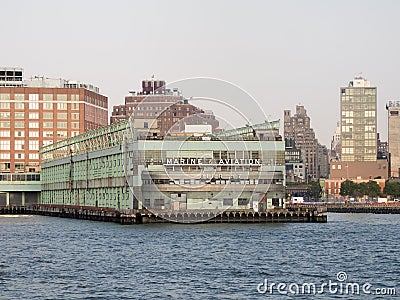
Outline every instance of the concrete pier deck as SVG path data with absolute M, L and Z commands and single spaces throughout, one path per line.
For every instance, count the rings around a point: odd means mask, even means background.
M 129 210 L 119 211 L 115 209 L 56 205 L 40 205 L 36 204 L 28 207 L 17 206 L 1 207 L 0 214 L 29 214 L 58 217 L 70 218 L 108 222 L 115 222 L 121 224 L 171 223 L 269 223 L 302 222 L 310 222 L 323 223 L 327 222 L 327 216 L 326 209 L 320 207 L 313 209 L 286 209 L 272 210 L 264 212 L 256 212 L 252 210 L 226 210 L 221 212 L 200 210 L 168 211 Z

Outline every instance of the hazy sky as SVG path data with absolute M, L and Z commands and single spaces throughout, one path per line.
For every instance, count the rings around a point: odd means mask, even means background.
M 271 119 L 283 118 L 283 109 L 295 110 L 295 105 L 301 103 L 306 107 L 319 140 L 325 144 L 329 144 L 339 117 L 339 87 L 345 85 L 360 72 L 378 87 L 378 120 L 380 133 L 386 139 L 387 125 L 385 104 L 388 99 L 400 99 L 399 73 L 400 67 L 400 1 L 177 1 L 53 1 L 37 1 L 0 1 L 2 25 L 0 31 L 2 40 L 0 66 L 24 67 L 25 77 L 40 75 L 91 82 L 100 87 L 101 91 L 110 98 L 110 106 L 121 103 L 129 90 L 139 90 L 141 79 L 150 79 L 152 74 L 169 82 L 191 77 L 204 76 L 227 80 L 239 86 L 251 94 L 259 102 Z

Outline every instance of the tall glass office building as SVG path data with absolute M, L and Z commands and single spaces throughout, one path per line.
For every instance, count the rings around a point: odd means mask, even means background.
M 341 118 L 341 135 L 342 145 L 341 160 L 347 162 L 377 161 L 377 88 L 371 86 L 369 81 L 362 77 L 355 77 L 353 81 L 350 81 L 349 86 L 340 88 Z

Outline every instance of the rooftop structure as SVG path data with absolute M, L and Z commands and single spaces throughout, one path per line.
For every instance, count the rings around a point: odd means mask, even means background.
M 23 80 L 23 69 L 21 68 L 1 67 L 0 68 L 0 87 L 20 87 L 24 85 Z

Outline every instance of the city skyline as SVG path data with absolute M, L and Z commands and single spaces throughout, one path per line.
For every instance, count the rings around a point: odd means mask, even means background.
M 13 30 L 2 30 L 4 40 L 9 41 L 3 49 L 2 66 L 23 67 L 27 76 L 40 75 L 51 77 L 77 78 L 96 84 L 110 100 L 110 107 L 121 103 L 130 90 L 138 90 L 137 83 L 153 75 L 170 83 L 184 78 L 201 76 L 224 79 L 240 86 L 260 102 L 270 119 L 283 119 L 283 110 L 298 104 L 307 106 L 313 127 L 322 144 L 329 145 L 339 118 L 340 87 L 345 85 L 360 72 L 378 88 L 378 127 L 382 140 L 387 140 L 387 121 L 385 107 L 386 101 L 400 98 L 400 88 L 395 82 L 400 61 L 398 55 L 399 43 L 393 38 L 399 34 L 400 28 L 396 22 L 396 16 L 400 3 L 388 1 L 347 2 L 323 3 L 315 1 L 255 2 L 251 5 L 243 3 L 217 2 L 188 3 L 177 1 L 145 3 L 122 1 L 116 3 L 96 2 L 73 2 L 55 4 L 50 1 L 23 2 L 19 3 L 8 2 L 3 4 L 8 13 L 4 17 L 7 24 L 14 24 Z M 224 17 L 221 23 L 221 13 Z

